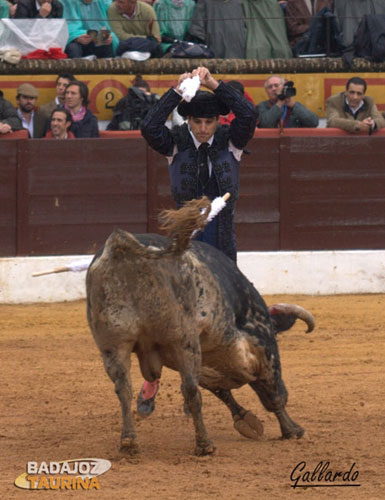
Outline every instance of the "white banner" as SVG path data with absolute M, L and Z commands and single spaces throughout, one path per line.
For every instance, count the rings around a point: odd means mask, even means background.
M 23 56 L 38 49 L 45 50 L 52 48 L 61 48 L 63 52 L 68 40 L 68 29 L 66 19 L 0 19 L 0 49 L 5 50 L 14 49 L 18 49 Z

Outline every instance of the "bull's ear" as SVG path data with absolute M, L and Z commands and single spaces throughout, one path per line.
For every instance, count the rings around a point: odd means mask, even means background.
M 272 314 L 270 315 L 274 334 L 276 335 L 283 332 L 288 330 L 293 326 L 296 321 L 297 317 L 296 316 L 291 314 L 280 313 L 276 312 L 278 313 Z
M 288 330 L 294 325 L 296 319 L 300 319 L 305 322 L 308 327 L 306 333 L 310 333 L 315 328 L 315 320 L 312 314 L 302 307 L 295 304 L 289 304 L 282 303 L 273 305 L 268 308 L 273 325 L 275 334 Z

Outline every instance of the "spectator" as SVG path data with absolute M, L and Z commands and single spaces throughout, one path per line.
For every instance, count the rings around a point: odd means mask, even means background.
M 48 119 L 51 115 L 52 111 L 56 108 L 60 107 L 64 107 L 65 95 L 65 91 L 67 86 L 70 82 L 75 80 L 74 74 L 66 73 L 62 73 L 57 77 L 56 82 L 56 95 L 55 99 L 48 103 L 39 107 L 39 111 L 42 112 Z
M 242 83 L 236 80 L 232 80 L 228 82 L 228 85 L 232 87 L 240 93 L 240 95 L 244 96 L 250 103 L 254 105 L 254 101 L 248 93 L 248 92 L 244 90 L 244 87 Z M 235 117 L 235 114 L 231 111 L 227 115 L 219 117 L 219 123 L 222 125 L 230 125 L 230 124 Z
M 161 45 L 165 54 L 174 40 L 184 40 L 196 6 L 194 0 L 158 0 L 154 5 L 155 10 L 159 24 L 163 43 Z
M 9 18 L 10 16 L 11 18 L 10 13 L 11 4 L 5 0 L 0 0 L 0 19 L 5 18 Z
M 285 80 L 277 75 L 272 75 L 266 80 L 264 85 L 268 100 L 262 102 L 258 105 L 259 123 L 259 128 L 275 128 L 279 127 L 288 128 L 294 128 L 307 127 L 312 128 L 318 126 L 319 120 L 317 115 L 295 100 L 294 96 L 286 97 L 282 95 L 284 88 Z
M 338 19 L 343 36 L 343 41 L 346 47 L 353 42 L 354 35 L 363 16 L 367 14 L 370 15 L 385 14 L 385 1 L 381 0 L 334 0 L 334 11 Z
M 11 18 L 15 18 L 16 11 L 17 7 L 18 0 L 8 0 L 9 5 L 10 3 L 9 12 L 9 17 Z
M 22 129 L 21 121 L 13 105 L 3 97 L 3 93 L 0 89 L 0 138 L 2 134 L 6 134 L 10 132 Z
M 330 97 L 326 101 L 326 109 L 327 127 L 335 127 L 353 133 L 364 132 L 371 133 L 371 131 L 378 130 L 385 127 L 385 120 L 378 111 L 373 98 L 365 95 L 367 87 L 366 81 L 359 77 L 352 77 L 347 82 L 345 91 Z
M 18 104 L 17 113 L 22 123 L 22 127 L 28 130 L 30 138 L 42 138 L 45 134 L 47 127 L 48 121 L 45 115 L 38 110 L 35 109 L 38 96 L 38 91 L 36 87 L 28 83 L 25 83 L 18 86 L 16 99 Z
M 18 0 L 15 14 L 15 18 L 62 18 L 63 12 L 63 8 L 61 3 L 57 0 Z
M 99 137 L 98 123 L 97 119 L 87 107 L 88 103 L 88 96 L 89 92 L 87 87 L 83 82 L 77 81 L 73 81 L 66 87 L 65 94 L 65 108 L 69 110 L 72 116 L 73 122 L 71 128 L 71 130 L 76 138 L 84 138 Z
M 119 43 L 116 54 L 120 56 L 127 52 L 137 52 L 148 53 L 153 57 L 162 57 L 163 53 L 160 44 L 161 40 L 159 26 L 153 7 L 146 3 L 135 0 L 115 0 L 108 9 L 108 18 L 113 31 L 119 39 Z
M 69 129 L 73 122 L 72 116 L 70 111 L 64 108 L 57 108 L 52 111 L 50 118 L 50 129 L 46 132 L 45 138 L 58 139 L 72 139 L 76 137 L 73 134 Z
M 194 15 L 188 30 L 188 34 L 191 41 L 205 44 L 213 51 L 216 58 L 237 58 L 241 59 L 245 58 L 246 38 L 245 18 L 242 4 L 242 0 L 231 0 L 223 1 L 201 0 L 197 3 Z
M 244 13 L 247 32 L 246 43 L 246 58 L 251 59 L 292 58 L 292 52 L 287 37 L 285 21 L 283 11 L 276 0 L 243 0 Z
M 333 0 L 290 0 L 287 2 L 286 13 L 286 19 L 287 33 L 290 45 L 293 47 L 310 27 L 311 18 L 317 14 L 322 8 L 327 7 L 331 8 L 332 6 Z
M 113 117 L 106 130 L 139 130 L 143 120 L 149 111 L 156 103 L 159 99 L 158 95 L 152 93 L 149 84 L 139 75 L 137 75 L 133 82 L 132 87 L 128 89 L 127 95 L 119 100 L 114 109 Z
M 111 0 L 62 0 L 63 4 L 63 15 L 67 20 L 69 35 L 68 43 L 65 50 L 69 58 L 79 58 L 93 56 L 100 58 L 109 58 L 114 57 L 119 41 L 115 34 L 111 33 L 111 29 L 107 17 L 108 8 L 111 4 Z

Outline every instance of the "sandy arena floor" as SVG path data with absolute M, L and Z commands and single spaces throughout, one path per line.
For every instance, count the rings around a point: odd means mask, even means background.
M 268 304 L 280 301 L 295 302 L 309 309 L 318 321 L 315 332 L 306 336 L 303 324 L 298 324 L 279 339 L 284 381 L 289 391 L 288 411 L 291 417 L 306 429 L 307 433 L 302 440 L 281 441 L 279 427 L 274 415 L 267 413 L 249 386 L 234 392 L 239 402 L 255 412 L 264 423 L 265 433 L 262 441 L 256 442 L 242 437 L 233 428 L 231 416 L 226 407 L 210 394 L 202 390 L 205 424 L 218 450 L 213 456 L 198 458 L 193 455 L 194 439 L 192 422 L 183 413 L 178 374 L 164 369 L 155 413 L 145 421 L 135 417 L 141 453 L 138 457 L 128 458 L 118 452 L 121 425 L 120 406 L 87 325 L 84 302 L 19 306 L 0 305 L 0 374 L 1 378 L 0 445 L 0 499 L 50 498 L 125 499 L 135 500 L 278 499 L 300 498 L 385 499 L 385 406 L 384 397 L 385 375 L 385 295 L 329 297 L 265 297 Z M 112 469 L 99 478 L 101 489 L 97 491 L 69 491 L 33 492 L 16 488 L 12 483 L 25 469 L 27 461 L 55 461 L 86 457 L 106 458 L 112 462 Z M 329 462 L 332 472 L 359 471 L 355 487 L 330 487 L 292 488 L 290 476 L 296 465 L 304 461 L 309 472 L 320 462 Z M 136 396 L 142 382 L 135 358 L 132 376 Z

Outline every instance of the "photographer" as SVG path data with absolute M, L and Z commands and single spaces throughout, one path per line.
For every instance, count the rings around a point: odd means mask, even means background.
M 282 78 L 273 74 L 265 82 L 265 90 L 269 100 L 261 102 L 258 106 L 259 118 L 258 128 L 275 128 L 279 127 L 288 128 L 299 128 L 303 127 L 310 128 L 318 127 L 319 120 L 317 115 L 295 100 L 296 91 L 293 82 L 287 82 Z
M 150 109 L 153 108 L 159 99 L 158 95 L 151 92 L 148 82 L 142 79 L 141 75 L 137 75 L 132 83 L 132 87 L 129 88 L 126 96 L 120 99 L 116 105 L 113 112 L 113 117 L 111 121 L 107 126 L 107 130 L 139 130 L 143 121 Z

